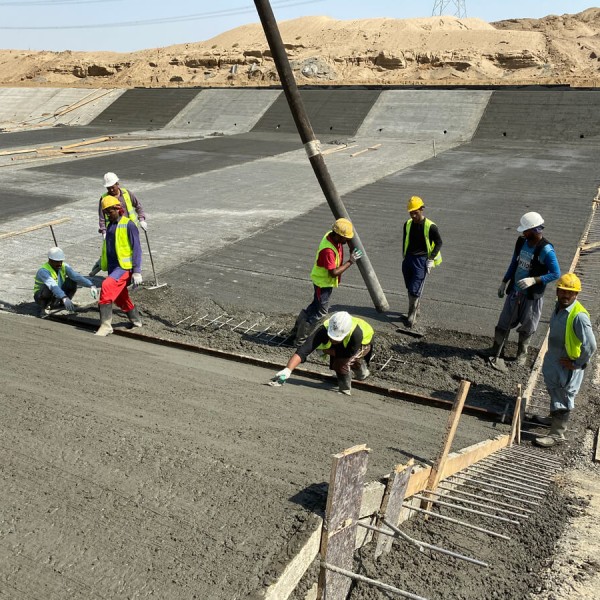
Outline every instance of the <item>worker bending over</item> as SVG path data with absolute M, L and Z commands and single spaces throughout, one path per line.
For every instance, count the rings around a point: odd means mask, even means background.
M 95 335 L 105 336 L 113 332 L 112 324 L 113 302 L 125 313 L 133 327 L 142 327 L 142 322 L 138 310 L 131 301 L 127 288 L 130 282 L 136 287 L 142 283 L 141 267 L 142 263 L 142 253 L 137 226 L 125 215 L 118 199 L 113 196 L 106 196 L 102 201 L 102 209 L 108 220 L 108 226 L 102 249 L 101 264 L 101 269 L 108 272 L 108 276 L 102 283 L 99 305 L 101 324 Z
M 426 276 L 430 273 L 433 268 L 442 262 L 441 250 L 442 240 L 436 224 L 424 216 L 425 204 L 419 196 L 412 196 L 407 204 L 407 208 L 410 218 L 405 222 L 403 230 L 403 254 L 402 271 L 408 294 L 409 306 L 407 320 L 407 324 L 409 328 L 413 327 L 417 318 L 420 300 Z
M 597 347 L 589 314 L 576 297 L 581 290 L 581 282 L 574 273 L 566 273 L 557 281 L 557 303 L 551 317 L 548 341 L 548 349 L 545 355 L 542 368 L 545 384 L 550 397 L 550 430 L 548 435 L 535 440 L 537 444 L 543 447 L 551 447 L 558 441 L 565 441 L 564 435 L 571 412 L 574 408 L 574 402 L 583 380 L 584 371 Z
M 307 359 L 312 352 L 319 350 L 330 357 L 330 369 L 336 373 L 338 385 L 335 391 L 351 396 L 351 384 L 353 371 L 357 380 L 365 380 L 370 374 L 368 367 L 372 355 L 374 330 L 364 319 L 354 317 L 343 311 L 335 313 L 319 327 L 297 350 L 289 360 L 285 369 L 279 371 L 271 381 L 271 385 L 282 385 L 288 379 L 295 368 Z
M 52 247 L 48 253 L 48 261 L 39 268 L 35 277 L 33 295 L 38 308 L 38 316 L 42 317 L 46 314 L 48 309 L 56 308 L 63 306 L 68 312 L 73 312 L 75 307 L 72 300 L 79 284 L 90 289 L 90 294 L 94 300 L 98 300 L 99 292 L 90 280 L 80 274 L 65 262 L 65 253 L 58 247 Z

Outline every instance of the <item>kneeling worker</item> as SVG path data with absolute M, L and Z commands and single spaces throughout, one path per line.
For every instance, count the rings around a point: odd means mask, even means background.
M 91 295 L 94 300 L 98 299 L 99 293 L 97 289 L 90 280 L 80 274 L 65 262 L 65 253 L 58 247 L 52 247 L 48 253 L 48 261 L 39 268 L 36 274 L 34 284 L 34 300 L 38 306 L 38 316 L 43 317 L 47 309 L 63 307 L 70 312 L 74 312 L 74 305 L 72 299 L 79 285 L 89 288 Z
M 330 319 L 326 320 L 297 350 L 295 354 L 290 358 L 285 369 L 279 371 L 271 381 L 271 385 L 282 385 L 288 379 L 295 368 L 307 359 L 310 354 L 316 350 L 320 350 L 330 357 L 330 369 L 336 372 L 338 383 L 338 392 L 347 395 L 351 395 L 352 371 L 358 381 L 365 380 L 370 374 L 368 367 L 372 354 L 374 330 L 367 322 L 360 318 L 352 317 L 349 313 L 342 311 L 333 314 Z

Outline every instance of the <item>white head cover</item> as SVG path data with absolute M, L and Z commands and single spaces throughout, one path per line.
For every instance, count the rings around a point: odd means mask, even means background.
M 341 311 L 333 314 L 329 321 L 328 328 L 328 337 L 334 341 L 340 341 L 344 339 L 352 329 L 352 316 L 347 312 Z
M 119 180 L 118 176 L 113 172 L 109 172 L 104 175 L 104 178 L 103 183 L 104 187 L 111 187 L 116 184 Z

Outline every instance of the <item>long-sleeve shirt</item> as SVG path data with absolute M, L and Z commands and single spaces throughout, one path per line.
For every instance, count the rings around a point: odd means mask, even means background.
M 128 190 L 132 205 L 140 221 L 146 220 L 146 215 L 141 203 L 134 193 Z M 99 217 L 99 233 L 105 233 L 107 229 L 106 224 L 106 220 L 102 210 L 101 204 L 103 199 L 101 196 L 99 203 L 98 213 Z M 124 211 L 125 216 L 128 216 L 127 206 L 121 191 L 119 193 L 118 199 Z
M 61 299 L 65 297 L 66 295 L 62 288 L 64 282 L 62 279 L 61 270 L 57 271 L 58 278 L 57 282 L 45 268 L 40 268 L 35 276 L 45 284 L 56 298 Z M 67 277 L 83 287 L 92 287 L 93 283 L 87 278 L 80 274 L 67 264 L 64 264 Z
M 125 271 L 119 264 L 115 246 L 115 234 L 118 222 L 113 223 L 109 223 L 105 240 L 108 265 L 107 271 L 110 277 L 116 280 L 120 279 Z M 142 265 L 142 251 L 140 241 L 138 228 L 131 220 L 127 224 L 127 232 L 130 244 L 133 250 L 132 265 L 132 273 L 141 273 Z
M 327 329 L 323 324 L 295 351 L 300 357 L 303 363 L 311 353 L 316 350 L 319 345 L 326 344 L 329 340 Z M 354 330 L 346 347 L 341 343 L 335 345 L 337 358 L 349 358 L 355 355 L 359 350 L 362 344 L 363 336 L 363 331 L 358 325 Z
M 511 280 L 514 274 L 515 282 L 530 276 L 530 270 L 536 245 L 531 246 L 526 240 L 518 256 L 514 252 L 510 264 L 503 279 L 505 282 Z M 549 243 L 540 251 L 539 257 L 539 261 L 545 265 L 548 269 L 548 273 L 540 276 L 541 283 L 545 285 L 560 278 L 560 268 L 553 245 Z
M 409 236 L 408 245 L 406 254 L 418 256 L 428 256 L 428 251 L 424 231 L 425 219 L 420 223 L 412 222 L 410 229 Z M 442 245 L 442 241 L 437 224 L 431 223 L 429 230 L 429 238 L 433 246 L 430 258 L 434 259 L 441 250 Z M 402 247 L 403 249 L 406 236 L 407 223 L 404 224 Z

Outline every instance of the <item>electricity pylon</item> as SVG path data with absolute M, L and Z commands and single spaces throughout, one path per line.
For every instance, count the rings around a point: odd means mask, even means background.
M 435 0 L 434 5 L 432 12 L 432 16 L 440 16 L 444 14 L 448 6 L 451 5 L 455 8 L 454 16 L 461 18 L 467 18 L 466 5 L 465 0 Z

